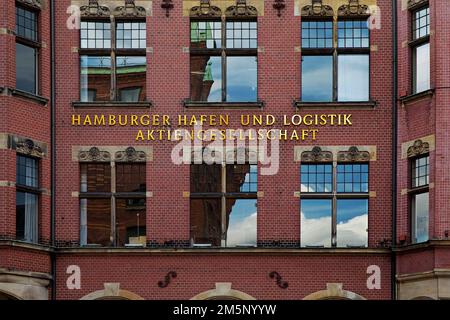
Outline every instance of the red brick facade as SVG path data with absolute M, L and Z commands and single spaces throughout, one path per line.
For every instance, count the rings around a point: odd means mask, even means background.
M 216 287 L 216 283 L 231 283 L 231 288 L 257 299 L 302 299 L 323 290 L 322 298 L 327 297 L 327 285 L 338 284 L 340 295 L 327 298 L 358 296 L 367 299 L 392 299 L 394 281 L 399 293 L 396 298 L 415 298 L 402 291 L 403 280 L 397 283 L 390 270 L 396 266 L 396 275 L 427 274 L 437 269 L 450 271 L 450 253 L 445 232 L 450 229 L 450 206 L 447 202 L 448 178 L 447 116 L 445 110 L 448 97 L 447 25 L 446 14 L 450 7 L 443 1 L 430 1 L 431 27 L 431 87 L 435 89 L 427 96 L 399 101 L 397 132 L 393 132 L 393 86 L 392 6 L 389 0 L 359 1 L 359 4 L 378 5 L 381 28 L 370 31 L 370 99 L 376 102 L 376 107 L 346 104 L 317 107 L 293 106 L 301 92 L 301 6 L 289 0 L 279 16 L 272 6 L 273 1 L 251 1 L 265 8 L 258 17 L 258 98 L 265 103 L 262 109 L 187 109 L 182 102 L 190 96 L 190 43 L 189 16 L 185 14 L 186 5 L 176 0 L 168 18 L 158 1 L 153 1 L 152 10 L 147 10 L 147 63 L 146 98 L 153 103 L 151 108 L 98 106 L 78 107 L 72 103 L 80 101 L 80 31 L 66 28 L 68 6 L 81 1 L 61 0 L 54 3 L 54 44 L 50 37 L 50 0 L 43 0 L 39 13 L 39 35 L 41 45 L 39 59 L 39 95 L 49 100 L 45 104 L 12 94 L 15 84 L 15 4 L 9 0 L 0 16 L 0 87 L 4 88 L 0 100 L 0 164 L 0 273 L 38 272 L 40 279 L 47 279 L 48 299 L 78 299 L 103 290 L 106 283 L 119 283 L 121 289 L 145 299 L 189 299 Z M 280 142 L 279 171 L 276 175 L 259 176 L 258 184 L 257 249 L 200 249 L 190 247 L 190 218 L 189 214 L 190 166 L 172 164 L 171 153 L 176 141 L 135 142 L 136 127 L 104 127 L 72 126 L 72 115 L 118 114 L 127 115 L 164 114 L 176 119 L 178 115 L 228 114 L 231 120 L 230 128 L 238 128 L 241 114 L 269 114 L 277 117 L 323 113 L 352 114 L 352 127 L 329 126 L 321 128 L 316 140 Z M 368 248 L 300 248 L 300 162 L 295 160 L 296 147 L 311 148 L 315 146 L 334 147 L 344 152 L 351 146 L 372 147 L 369 176 Z M 152 158 L 147 164 L 147 201 L 146 218 L 147 248 L 85 248 L 80 246 L 80 167 L 76 151 L 97 147 L 115 147 L 124 149 L 129 146 L 151 150 Z M 40 186 L 43 190 L 39 203 L 39 244 L 26 244 L 15 240 L 15 211 L 16 151 L 5 141 L 11 136 L 23 137 L 46 145 L 47 151 L 40 161 Z M 402 156 L 402 144 L 435 134 L 435 144 L 430 151 L 430 242 L 418 245 L 410 245 L 410 212 L 408 194 L 408 159 Z M 412 18 L 406 1 L 398 1 L 398 97 L 409 96 L 411 79 L 409 39 Z M 81 268 L 81 288 L 70 290 L 67 286 L 67 268 L 74 265 Z M 392 171 L 397 167 L 396 232 L 392 231 Z M 368 288 L 368 268 L 374 264 L 380 268 L 380 288 Z M 51 101 L 51 45 L 55 51 L 55 101 Z M 398 162 L 393 166 L 392 145 L 394 134 L 398 137 Z M 55 152 L 53 196 L 51 194 L 51 152 Z M 158 285 L 171 270 L 177 274 L 165 287 Z M 51 234 L 51 196 L 54 197 L 54 239 Z M 51 145 L 51 105 L 56 113 L 53 120 L 55 145 Z M 335 9 L 349 1 L 322 1 Z M 275 271 L 281 276 L 281 286 L 269 275 Z M 0 277 L 0 292 L 21 298 L 3 287 Z M 397 235 L 392 249 L 392 234 Z M 122 5 L 126 1 L 108 1 Z

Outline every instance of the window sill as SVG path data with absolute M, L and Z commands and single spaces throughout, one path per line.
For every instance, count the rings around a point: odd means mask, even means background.
M 151 102 L 147 101 L 141 102 L 118 102 L 114 101 L 104 102 L 81 102 L 77 101 L 79 102 L 73 102 L 72 105 L 75 108 L 128 108 L 126 109 L 133 108 L 139 108 L 137 109 L 145 108 L 145 109 L 149 108 L 153 106 Z
M 184 101 L 184 108 L 195 109 L 195 108 L 204 109 L 208 108 L 215 109 L 260 109 L 264 107 L 264 102 L 260 101 L 256 102 L 202 102 Z
M 5 88 L 1 88 L 1 93 L 5 92 L 9 95 L 11 96 L 18 97 L 30 100 L 39 104 L 44 105 L 44 106 L 48 104 L 49 100 L 49 99 L 43 97 L 38 95 L 33 94 L 28 92 L 13 88 L 9 88 L 3 87 Z
M 293 102 L 296 109 L 334 109 L 336 110 L 343 109 L 370 110 L 374 109 L 378 104 L 374 101 L 352 102 L 305 102 L 297 100 Z
M 407 104 L 413 102 L 415 102 L 424 98 L 431 98 L 434 94 L 434 89 L 431 89 L 417 93 L 400 97 L 399 100 L 402 104 Z

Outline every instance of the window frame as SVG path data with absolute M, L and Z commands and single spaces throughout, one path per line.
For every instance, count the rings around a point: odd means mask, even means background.
M 223 239 L 227 232 L 227 228 L 226 224 L 227 218 L 226 212 L 227 208 L 227 200 L 231 199 L 240 200 L 258 200 L 258 190 L 259 168 L 257 163 L 246 162 L 245 164 L 237 163 L 232 164 L 228 163 L 212 164 L 213 165 L 220 165 L 221 173 L 221 184 L 219 192 L 190 192 L 190 202 L 193 200 L 216 199 L 220 199 L 221 203 L 221 243 L 220 248 L 231 248 L 226 245 L 226 239 Z M 236 165 L 250 165 L 249 175 L 251 172 L 251 167 L 255 165 L 257 169 L 256 173 L 257 177 L 257 191 L 253 192 L 228 192 L 227 187 L 227 166 L 233 166 Z M 190 242 L 192 247 L 200 246 L 199 244 L 195 244 L 192 235 L 192 225 L 190 224 Z M 209 164 L 204 163 L 200 164 L 192 163 L 190 166 L 190 180 L 192 183 L 192 167 L 200 165 L 205 166 Z M 212 244 L 211 247 L 215 247 Z
M 221 103 L 235 103 L 233 102 L 227 101 L 227 57 L 255 57 L 258 61 L 258 45 L 259 41 L 258 30 L 258 16 L 251 16 L 229 17 L 224 16 L 220 17 L 191 17 L 189 20 L 189 24 L 190 36 L 191 34 L 191 22 L 221 22 L 221 47 L 212 49 L 204 48 L 205 49 L 196 48 L 192 48 L 190 39 L 190 51 L 189 67 L 190 73 L 192 72 L 191 65 L 191 58 L 194 56 L 200 56 L 221 57 L 221 100 L 217 102 L 197 101 L 192 100 L 192 86 L 190 86 L 190 92 L 189 101 L 192 102 Z M 227 48 L 226 44 L 227 40 L 227 30 L 226 28 L 227 22 L 256 22 L 257 26 L 257 48 Z M 259 64 L 257 63 L 256 77 L 257 81 L 256 92 L 256 101 L 240 101 L 236 103 L 254 103 L 259 101 L 258 95 L 259 93 L 258 76 L 259 72 Z
M 35 85 L 34 92 L 30 92 L 19 89 L 17 89 L 17 73 L 16 76 L 16 90 L 28 93 L 37 96 L 40 94 L 40 50 L 42 46 L 41 41 L 41 25 L 40 12 L 39 8 L 33 6 L 29 6 L 16 2 L 15 7 L 15 19 L 17 19 L 17 8 L 31 12 L 35 14 L 36 20 L 36 40 L 29 39 L 20 35 L 15 31 L 15 41 L 16 45 L 20 44 L 29 48 L 33 49 L 35 56 L 35 71 L 34 69 L 35 77 Z M 15 21 L 15 27 L 17 27 L 17 21 Z M 17 67 L 17 60 L 16 62 L 16 69 Z M 16 55 L 17 58 L 17 52 Z
M 431 51 L 430 33 L 424 36 L 417 38 L 415 33 L 417 29 L 415 23 L 415 14 L 427 8 L 430 9 L 429 4 L 425 2 L 425 4 L 410 11 L 410 39 L 409 45 L 411 52 L 411 68 L 410 72 L 411 76 L 411 80 L 410 87 L 412 94 L 419 94 L 427 91 L 431 89 Z M 430 44 L 429 60 L 430 58 L 430 81 L 429 88 L 419 91 L 417 89 L 417 49 L 422 46 L 427 44 Z M 431 16 L 429 11 L 429 30 L 431 33 Z
M 16 185 L 15 183 L 16 191 L 16 207 L 17 205 L 17 193 L 20 192 L 26 194 L 31 194 L 36 196 L 36 221 L 37 225 L 36 227 L 38 232 L 37 234 L 37 238 L 33 240 L 23 239 L 18 239 L 26 242 L 37 243 L 39 242 L 39 229 L 40 225 L 39 222 L 41 199 L 42 191 L 40 187 L 41 183 L 41 169 L 40 158 L 22 154 L 18 153 L 16 155 L 16 166 L 20 156 L 21 157 L 27 159 L 31 159 L 36 162 L 36 166 L 37 186 L 35 187 L 26 185 L 18 183 L 18 173 L 16 168 Z M 16 226 L 16 239 L 17 237 L 17 224 Z M 16 220 L 17 218 L 17 207 L 16 209 Z
M 117 102 L 121 102 L 120 97 L 119 89 L 117 86 L 117 58 L 123 56 L 144 57 L 147 59 L 146 48 L 117 48 L 116 44 L 117 34 L 117 24 L 125 22 L 136 23 L 143 23 L 147 26 L 146 18 L 138 17 L 123 17 L 125 18 L 110 16 L 112 17 L 93 17 L 83 18 L 80 22 L 97 22 L 110 23 L 111 44 L 110 48 L 82 48 L 81 28 L 79 34 L 79 64 L 80 68 L 79 77 L 80 82 L 79 97 L 81 102 L 81 57 L 84 56 L 92 57 L 109 56 L 111 59 L 111 68 L 110 91 L 110 99 L 103 101 L 82 101 L 89 103 L 105 103 L 105 104 Z M 147 102 L 147 96 L 144 101 L 137 101 L 131 103 Z M 146 93 L 146 87 L 141 89 Z M 148 66 L 146 62 L 146 76 Z M 146 42 L 148 38 L 146 33 Z
M 372 36 L 369 27 L 368 30 L 368 38 L 369 42 L 367 47 L 345 48 L 339 47 L 338 23 L 342 21 L 362 21 L 368 19 L 370 15 L 361 15 L 356 17 L 350 16 L 339 17 L 336 21 L 333 16 L 302 16 L 301 22 L 332 22 L 333 26 L 332 43 L 332 48 L 305 48 L 301 47 L 302 62 L 303 64 L 303 56 L 332 56 L 333 62 L 333 68 L 332 72 L 333 76 L 332 97 L 331 101 L 322 101 L 316 103 L 346 103 L 371 102 L 371 53 L 370 49 Z M 339 55 L 346 55 L 344 54 L 363 55 L 368 55 L 369 60 L 368 67 L 369 84 L 368 89 L 368 100 L 360 101 L 356 100 L 346 101 L 340 101 L 338 89 L 339 88 L 338 79 L 338 74 L 339 66 L 338 61 Z M 300 89 L 301 93 L 301 103 L 310 103 L 312 102 L 303 100 L 303 81 Z M 300 37 L 302 34 L 302 26 L 301 24 Z
M 367 246 L 355 246 L 337 247 L 337 200 L 367 200 L 368 213 L 369 215 L 370 201 L 370 162 L 365 161 L 345 162 L 336 161 L 316 162 L 318 161 L 306 162 L 302 161 L 300 165 L 300 185 L 301 183 L 301 165 L 332 165 L 332 192 L 300 192 L 300 200 L 331 200 L 332 204 L 331 211 L 332 224 L 331 235 L 331 248 L 369 248 L 369 225 L 367 229 Z M 368 165 L 368 192 L 337 192 L 337 171 L 338 165 Z M 314 247 L 322 248 L 322 246 L 304 246 L 300 244 L 303 248 L 316 248 Z M 301 201 L 300 202 L 300 208 L 301 206 Z

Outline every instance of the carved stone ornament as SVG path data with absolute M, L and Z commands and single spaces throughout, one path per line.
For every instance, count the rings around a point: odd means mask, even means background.
M 332 152 L 326 151 L 321 151 L 323 150 L 319 147 L 315 147 L 310 151 L 306 151 L 302 153 L 301 157 L 301 161 L 304 162 L 331 162 L 333 161 L 333 157 Z
M 101 6 L 98 4 L 98 0 L 89 0 L 89 5 L 80 7 L 80 11 L 81 17 L 109 17 L 110 15 L 110 11 L 109 7 L 105 6 Z
M 136 149 L 132 147 L 130 147 L 123 151 L 116 152 L 115 157 L 115 161 L 120 162 L 145 162 L 146 160 L 146 156 L 145 152 L 141 151 L 136 151 Z
M 211 0 L 201 0 L 200 2 L 200 6 L 195 6 L 191 8 L 190 12 L 190 16 L 193 17 L 221 17 L 222 13 L 221 9 L 219 7 L 215 6 L 211 6 L 210 1 Z
M 349 2 L 347 5 L 343 5 L 339 7 L 338 12 L 338 16 L 367 16 L 370 14 L 368 6 L 366 5 L 359 4 L 359 0 L 349 0 Z
M 79 161 L 82 162 L 109 162 L 111 161 L 111 157 L 109 152 L 100 150 L 96 147 L 92 147 L 89 151 L 81 151 L 79 154 Z
M 338 162 L 366 162 L 370 161 L 370 153 L 366 151 L 359 151 L 359 149 L 358 148 L 353 146 L 354 147 L 350 147 L 348 151 L 344 151 L 338 152 Z
M 420 7 L 424 6 L 428 4 L 428 0 L 408 0 L 407 6 L 409 10 L 413 10 Z
M 39 9 L 43 8 L 42 7 L 42 0 L 15 0 L 18 2 L 27 6 L 33 7 Z
M 246 0 L 237 0 L 235 6 L 228 7 L 226 10 L 225 15 L 228 17 L 257 17 L 258 13 L 256 7 L 247 4 Z
M 322 0 L 312 0 L 312 4 L 303 7 L 301 13 L 302 16 L 329 17 L 333 17 L 334 13 L 332 7 L 328 5 L 324 5 L 322 4 Z
M 135 1 L 133 0 L 125 0 L 125 5 L 123 6 L 116 7 L 114 11 L 114 16 L 118 17 L 131 18 L 139 18 L 146 17 L 146 10 L 145 8 L 140 6 L 136 6 Z
M 20 140 L 16 143 L 16 147 L 15 148 L 17 153 L 41 158 L 45 155 L 41 147 L 37 146 L 33 141 L 28 139 L 23 139 L 25 140 Z
M 429 143 L 423 141 L 419 139 L 420 140 L 416 140 L 412 146 L 408 148 L 407 152 L 407 156 L 410 157 L 415 157 L 424 154 L 429 153 Z

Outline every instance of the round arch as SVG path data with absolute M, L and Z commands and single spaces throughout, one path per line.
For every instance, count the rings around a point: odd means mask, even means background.
M 342 284 L 336 283 L 329 283 L 326 290 L 318 291 L 308 295 L 302 300 L 335 300 L 339 299 L 346 300 L 366 300 L 364 297 L 351 291 L 343 290 Z
M 231 283 L 216 283 L 216 288 L 211 290 L 206 291 L 199 294 L 189 300 L 255 300 L 257 299 L 241 291 L 237 290 L 231 289 Z
M 22 300 L 22 298 L 7 290 L 2 289 L 0 284 L 0 300 Z
M 96 291 L 83 296 L 80 300 L 144 300 L 144 298 L 130 291 L 120 289 L 120 284 L 116 283 L 104 283 L 105 289 Z

